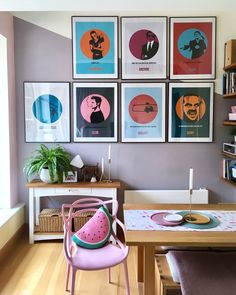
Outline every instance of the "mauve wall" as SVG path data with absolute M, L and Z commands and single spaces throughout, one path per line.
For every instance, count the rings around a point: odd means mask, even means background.
M 231 102 L 222 99 L 221 95 L 215 93 L 214 104 L 214 143 L 112 143 L 112 163 L 111 172 L 112 178 L 120 179 L 124 183 L 125 188 L 140 189 L 186 189 L 188 185 L 188 171 L 190 167 L 194 167 L 194 188 L 207 187 L 210 191 L 210 202 L 236 202 L 236 188 L 220 180 L 221 166 L 221 152 L 222 142 L 229 141 L 229 129 L 222 126 L 222 121 L 226 118 Z M 16 84 L 17 106 L 17 130 L 19 177 L 19 192 L 21 201 L 28 202 L 28 192 L 25 186 L 26 180 L 21 171 L 26 157 L 39 146 L 37 144 L 24 142 L 24 114 L 23 81 L 72 81 L 72 59 L 71 40 L 22 20 L 14 18 L 15 42 Z M 73 154 L 79 153 L 86 164 L 95 164 L 107 156 L 108 144 L 104 143 L 73 143 L 61 145 Z M 123 195 L 120 193 L 120 201 L 123 202 Z
M 15 75 L 14 52 L 14 38 L 13 21 L 13 17 L 10 13 L 6 12 L 0 12 L 0 34 L 7 38 L 7 50 L 8 82 L 8 95 L 9 111 L 10 109 L 9 116 L 9 126 L 10 132 L 9 136 L 10 154 L 10 169 L 11 173 L 10 178 L 10 196 L 11 194 L 10 206 L 13 207 L 18 201 L 18 185 L 17 187 L 18 179 L 17 154 L 16 128 L 16 110 L 15 87 Z M 2 125 L 1 128 L 5 128 Z

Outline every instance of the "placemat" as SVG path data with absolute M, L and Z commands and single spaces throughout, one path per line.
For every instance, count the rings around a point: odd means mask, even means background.
M 208 229 L 216 227 L 220 224 L 220 222 L 216 217 L 211 214 L 203 212 L 205 213 L 203 214 L 207 216 L 211 219 L 210 220 L 208 223 L 204 224 L 194 224 L 186 222 L 182 223 L 182 226 L 194 229 Z M 181 211 L 176 213 L 179 214 L 183 216 L 189 213 L 189 211 Z M 201 212 L 196 211 L 192 211 L 192 213 L 201 214 Z

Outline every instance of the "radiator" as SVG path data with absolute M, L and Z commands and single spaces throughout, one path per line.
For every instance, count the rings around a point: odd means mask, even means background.
M 127 203 L 176 203 L 180 204 L 189 203 L 189 191 L 187 190 L 125 190 L 124 195 L 124 202 Z M 192 203 L 199 204 L 207 204 L 208 202 L 208 190 L 204 188 L 205 189 L 193 190 L 192 201 Z

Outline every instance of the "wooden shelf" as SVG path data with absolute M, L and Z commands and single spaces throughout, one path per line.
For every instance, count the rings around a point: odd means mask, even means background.
M 236 159 L 236 155 L 234 155 L 224 152 L 222 152 L 222 155 L 229 158 L 234 159 Z
M 226 182 L 232 184 L 230 185 L 236 186 L 236 182 L 226 179 L 222 178 L 222 180 Z
M 226 99 L 236 98 L 236 93 L 227 93 L 229 94 L 225 94 L 222 96 Z
M 232 63 L 232 64 L 227 66 L 222 69 L 225 71 L 236 70 L 236 63 Z
M 236 126 L 236 121 L 233 121 L 225 120 L 223 123 L 224 126 Z

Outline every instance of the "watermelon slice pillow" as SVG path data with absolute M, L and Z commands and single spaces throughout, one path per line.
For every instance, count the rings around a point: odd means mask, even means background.
M 90 218 L 87 223 L 84 224 L 82 228 L 81 228 L 72 236 L 72 240 L 79 246 L 90 249 L 94 249 L 102 247 L 109 239 L 112 231 L 112 219 L 107 209 L 103 206 L 102 205 L 96 212 L 93 217 Z

